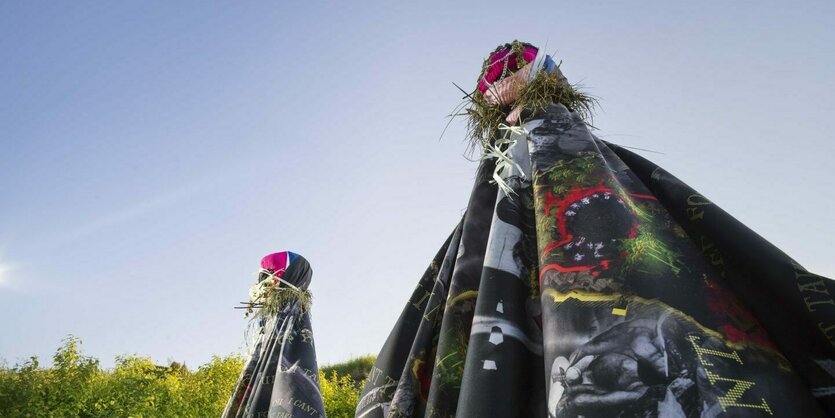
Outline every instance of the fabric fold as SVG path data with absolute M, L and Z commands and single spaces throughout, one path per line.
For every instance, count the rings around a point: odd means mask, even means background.
M 833 411 L 835 387 L 835 304 L 830 297 L 834 282 L 811 273 L 690 188 L 649 161 L 621 147 L 595 138 L 581 117 L 558 103 L 529 116 L 522 128 L 515 131 L 503 152 L 514 161 L 501 171 L 501 190 L 491 180 L 491 158 L 483 159 L 466 215 L 438 264 L 447 269 L 425 275 L 380 354 L 357 411 L 357 417 L 600 417 L 825 416 Z
M 258 299 L 255 309 L 266 309 L 268 298 L 276 298 L 284 303 L 273 313 L 259 315 L 252 352 L 223 413 L 224 418 L 238 417 L 243 418 L 257 417 L 276 418 L 325 418 L 325 413 L 319 381 L 312 326 L 306 301 L 296 297 L 302 292 L 306 292 L 312 278 L 312 270 L 309 263 L 302 256 L 289 252 L 270 254 L 262 260 L 262 268 L 259 278 L 259 284 L 269 283 L 271 292 Z

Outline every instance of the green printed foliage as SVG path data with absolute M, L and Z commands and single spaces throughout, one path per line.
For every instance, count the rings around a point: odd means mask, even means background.
M 546 183 L 548 184 L 554 196 L 560 197 L 571 190 L 580 187 L 590 187 L 598 185 L 601 178 L 607 178 L 600 173 L 603 167 L 603 162 L 599 160 L 598 154 L 594 152 L 581 152 L 574 158 L 559 160 L 546 170 L 539 174 L 538 177 L 547 179 Z
M 241 372 L 245 359 L 238 355 L 216 356 L 194 371 L 176 361 L 164 366 L 154 364 L 150 358 L 137 356 L 119 356 L 113 369 L 101 369 L 99 360 L 82 354 L 80 349 L 81 341 L 74 337 L 67 337 L 55 353 L 52 368 L 43 368 L 35 356 L 12 368 L 0 361 L 0 417 L 62 418 L 67 417 L 95 418 L 102 417 L 215 417 L 220 416 Z M 331 418 L 352 417 L 363 381 L 375 359 L 369 356 L 324 368 L 320 376 L 327 416 Z

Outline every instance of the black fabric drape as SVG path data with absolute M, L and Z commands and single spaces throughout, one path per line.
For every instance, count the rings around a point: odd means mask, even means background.
M 275 317 L 266 319 L 260 324 L 252 355 L 248 361 L 223 414 L 224 418 L 240 417 L 291 418 L 324 418 L 325 414 L 318 376 L 318 371 L 311 323 L 309 313 L 302 309 L 300 300 L 294 300 L 286 304 Z M 312 269 L 307 260 L 297 255 L 295 260 L 289 265 L 281 278 L 281 282 L 286 282 L 301 290 L 306 290 L 312 280 Z
M 358 404 L 356 417 L 677 417 L 746 416 L 815 417 L 835 412 L 835 304 L 831 297 L 833 282 L 809 272 L 680 181 L 634 153 L 595 138 L 580 117 L 558 104 L 528 118 L 523 129 L 513 133 L 507 153 L 514 165 L 500 173 L 506 187 L 498 188 L 491 180 L 496 160 L 482 160 L 466 214 L 427 270 L 380 353 Z

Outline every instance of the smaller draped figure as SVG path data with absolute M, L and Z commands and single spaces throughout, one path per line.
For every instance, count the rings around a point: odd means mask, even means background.
M 247 362 L 223 413 L 224 418 L 240 417 L 289 418 L 325 418 L 325 413 L 318 378 L 318 370 L 309 311 L 312 298 L 308 288 L 312 278 L 312 269 L 307 260 L 300 255 L 287 251 L 267 255 L 262 259 L 257 283 L 250 290 L 250 299 L 244 305 L 256 326 L 250 358 Z

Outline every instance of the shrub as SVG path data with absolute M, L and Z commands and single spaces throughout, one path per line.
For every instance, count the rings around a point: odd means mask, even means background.
M 150 358 L 132 355 L 117 357 L 115 367 L 109 371 L 101 369 L 99 360 L 81 354 L 79 338 L 70 336 L 65 339 L 53 357 L 53 367 L 42 368 L 36 356 L 12 367 L 0 360 L 0 417 L 60 418 L 67 417 L 95 418 L 124 417 L 146 418 L 157 417 L 220 417 L 246 360 L 238 355 L 216 356 L 193 372 L 177 361 L 165 366 L 155 365 Z M 329 418 L 353 417 L 362 382 L 373 364 L 374 358 L 369 356 L 322 368 L 320 379 L 326 413 Z

